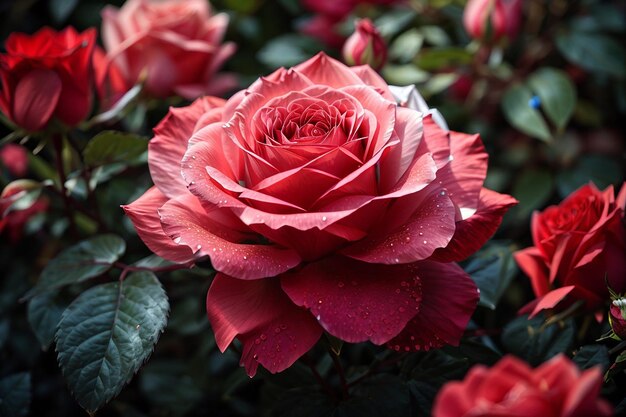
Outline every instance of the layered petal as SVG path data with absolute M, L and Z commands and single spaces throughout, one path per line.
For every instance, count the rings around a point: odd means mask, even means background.
M 20 79 L 15 88 L 12 115 L 16 123 L 29 131 L 36 131 L 41 129 L 47 124 L 55 110 L 62 90 L 62 81 L 58 74 L 52 70 L 44 69 L 33 69 Z
M 396 350 L 414 351 L 440 347 L 446 344 L 458 345 L 479 299 L 479 292 L 474 282 L 457 264 L 422 261 L 413 265 L 421 285 L 422 301 L 419 307 L 419 313 L 410 321 L 399 335 L 388 342 L 388 346 Z
M 176 244 L 163 230 L 158 211 L 169 199 L 156 187 L 152 187 L 138 199 L 131 204 L 122 206 L 126 214 L 131 220 L 138 234 L 151 251 L 165 259 L 175 262 L 182 263 L 190 262 L 194 260 L 194 254 L 188 246 Z
M 431 259 L 443 262 L 455 262 L 463 260 L 480 249 L 493 235 L 501 224 L 503 216 L 510 208 L 518 203 L 517 200 L 507 195 L 498 193 L 484 188 L 482 188 L 479 198 L 478 206 L 476 211 L 470 218 L 456 222 L 456 230 L 453 237 L 445 248 L 437 249 Z
M 300 258 L 296 252 L 290 249 L 282 248 L 272 245 L 235 243 L 246 239 L 237 231 L 226 229 L 223 225 L 213 222 L 212 217 L 194 196 L 189 195 L 170 200 L 159 209 L 163 229 L 168 236 L 177 243 L 188 247 L 197 255 L 205 255 L 209 257 L 214 268 L 222 273 L 242 279 L 256 279 L 275 276 L 297 266 L 300 262 Z
M 255 376 L 259 362 L 272 373 L 279 372 L 289 367 L 315 344 L 321 335 L 322 329 L 307 311 L 294 305 L 281 290 L 280 285 L 276 279 L 249 281 L 241 281 L 223 274 L 217 274 L 209 290 L 207 297 L 207 311 L 215 336 L 216 342 L 222 353 L 237 336 L 242 343 L 242 354 L 241 363 L 250 377 Z
M 295 304 L 309 309 L 311 313 L 325 330 L 334 336 L 348 342 L 360 342 L 369 340 L 376 344 L 383 344 L 398 334 L 419 311 L 421 299 L 421 284 L 415 268 L 411 265 L 395 266 L 371 265 L 346 258 L 335 256 L 309 264 L 297 271 L 283 275 L 281 279 L 282 288 Z

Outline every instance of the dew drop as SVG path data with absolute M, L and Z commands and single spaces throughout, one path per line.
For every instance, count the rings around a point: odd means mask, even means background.
M 277 327 L 274 329 L 275 333 L 279 333 L 281 332 L 281 328 L 279 327 Z
M 327 221 L 327 217 L 325 216 L 323 216 L 322 219 L 322 221 Z
M 259 345 L 261 341 L 259 338 L 256 338 L 254 342 L 256 345 Z
M 405 239 L 406 242 L 410 242 L 411 241 L 411 237 L 407 236 Z
M 267 337 L 266 335 L 262 333 L 260 336 L 260 338 L 263 342 L 264 341 L 268 338 Z
M 446 194 L 446 192 L 442 190 L 440 193 L 441 196 L 445 196 Z
M 396 295 L 397 294 L 400 294 L 401 292 L 401 291 L 399 288 L 395 290 Z
M 200 250 L 202 247 L 203 246 L 199 244 L 196 246 L 197 250 Z
M 247 257 L 247 256 L 244 255 L 243 258 L 245 260 L 249 259 Z
M 194 160 L 196 159 L 196 156 L 194 155 L 193 154 L 191 158 Z
M 256 354 L 254 354 L 253 357 L 253 359 L 257 360 L 258 359 L 258 355 Z
M 324 302 L 320 299 L 318 299 L 318 304 L 322 304 Z
M 341 288 L 342 288 L 346 285 L 341 281 L 338 282 L 338 287 Z
M 181 237 L 176 237 L 174 240 L 175 243 L 178 244 L 181 242 Z
M 424 239 L 423 244 L 427 244 L 427 240 L 425 240 Z
M 419 232 L 419 236 L 423 236 L 423 232 Z
M 395 351 L 399 351 L 400 350 L 400 346 L 398 345 L 394 345 L 394 347 L 393 347 Z
M 394 261 L 396 263 L 400 263 L 400 262 L 399 258 L 395 258 Z
M 322 317 L 318 314 L 316 317 L 317 320 L 319 321 L 321 318 Z

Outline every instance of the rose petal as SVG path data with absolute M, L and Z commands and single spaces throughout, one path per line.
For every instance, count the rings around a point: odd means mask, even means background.
M 422 201 L 416 203 L 416 210 L 408 220 L 399 229 L 389 232 L 384 230 L 375 235 L 370 235 L 341 251 L 345 255 L 365 262 L 387 264 L 409 263 L 428 258 L 436 249 L 445 247 L 455 233 L 455 206 L 445 192 L 439 192 L 436 187 L 429 193 L 424 192 L 420 194 Z
M 546 294 L 538 299 L 529 317 L 529 319 L 533 317 L 543 310 L 555 308 L 560 302 L 564 301 L 565 297 L 570 293 L 577 287 L 572 285 L 570 286 L 565 286 L 551 291 Z
M 240 239 L 238 232 L 225 230 L 223 226 L 214 224 L 209 213 L 206 213 L 199 201 L 193 195 L 179 197 L 164 204 L 159 211 L 163 229 L 175 242 L 189 246 L 193 251 L 210 257 L 213 267 L 220 272 L 242 279 L 256 279 L 275 276 L 297 266 L 300 262 L 300 258 L 294 250 L 284 249 L 272 245 L 246 244 L 236 243 L 229 239 Z
M 396 101 L 393 95 L 390 90 L 388 85 L 381 76 L 368 65 L 363 65 L 357 66 L 350 67 L 350 70 L 356 74 L 365 84 L 374 88 L 385 98 L 390 101 L 395 102 Z
M 531 247 L 517 251 L 514 254 L 515 261 L 522 270 L 530 279 L 533 290 L 536 296 L 540 297 L 548 293 L 551 288 L 548 279 L 548 270 L 545 262 L 539 250 L 535 247 Z
M 503 217 L 509 208 L 517 204 L 517 200 L 507 195 L 498 193 L 485 188 L 484 187 L 481 191 L 476 212 L 468 218 L 456 223 L 456 232 L 447 247 L 439 249 L 435 252 L 432 259 L 442 262 L 454 262 L 463 260 L 480 249 L 492 236 L 496 231 L 501 223 Z
M 170 238 L 163 230 L 158 213 L 158 209 L 162 207 L 169 199 L 164 195 L 160 191 L 157 187 L 152 187 L 147 191 L 138 199 L 131 204 L 122 206 L 126 214 L 132 222 L 138 234 L 151 251 L 165 259 L 175 262 L 184 263 L 193 261 L 194 257 L 193 253 L 189 247 L 174 243 Z
M 47 124 L 55 110 L 62 91 L 62 82 L 58 74 L 53 71 L 45 69 L 33 69 L 21 78 L 15 87 L 13 109 L 13 120 L 20 126 L 29 131 L 36 131 L 42 129 Z
M 348 85 L 358 85 L 363 84 L 363 81 L 345 65 L 327 55 L 323 52 L 317 53 L 317 55 L 301 64 L 297 65 L 292 69 L 304 75 L 311 80 L 313 84 L 320 84 L 338 88 L 344 87 Z
M 308 308 L 324 329 L 334 336 L 348 342 L 360 342 L 369 340 L 376 344 L 382 344 L 398 334 L 417 312 L 420 304 L 420 281 L 412 265 L 392 266 L 372 265 L 340 257 L 332 257 L 307 265 L 299 271 L 287 274 L 281 277 L 282 288 L 295 304 Z
M 241 340 L 243 347 L 241 362 L 249 376 L 254 376 L 259 362 L 272 373 L 279 372 L 289 367 L 301 356 L 313 347 L 321 335 L 322 329 L 307 311 L 292 304 L 282 291 L 277 280 L 270 279 L 251 281 L 241 281 L 222 274 L 217 274 L 207 295 L 207 311 L 218 347 L 223 352 L 236 336 Z
M 562 411 L 562 416 L 595 416 L 600 417 L 613 415 L 612 408 L 608 402 L 598 398 L 602 384 L 602 371 L 598 366 L 583 372 L 577 381 L 575 387 L 567 393 Z
M 461 338 L 479 299 L 479 292 L 474 282 L 457 264 L 424 261 L 414 264 L 421 284 L 422 296 L 418 314 L 410 321 L 402 332 L 387 344 L 395 350 L 402 349 L 406 351 L 436 348 L 445 344 L 458 345 Z
M 187 194 L 186 184 L 181 174 L 180 164 L 187 149 L 188 142 L 194 132 L 197 120 L 204 114 L 223 105 L 224 100 L 212 97 L 205 97 L 195 101 L 189 106 L 181 108 L 171 108 L 166 116 L 154 129 L 155 136 L 149 143 L 149 152 L 148 157 L 150 173 L 155 184 L 161 192 L 170 198 L 183 194 Z

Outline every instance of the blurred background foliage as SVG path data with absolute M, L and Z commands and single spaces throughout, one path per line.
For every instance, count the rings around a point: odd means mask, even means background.
M 493 363 L 505 352 L 514 352 L 535 365 L 559 352 L 568 352 L 584 368 L 599 364 L 606 370 L 616 358 L 610 347 L 594 342 L 607 330 L 570 319 L 545 327 L 540 319 L 515 318 L 517 310 L 533 297 L 528 280 L 518 272 L 510 252 L 530 244 L 529 222 L 532 212 L 558 202 L 590 179 L 600 188 L 624 181 L 626 96 L 625 2 L 585 0 L 527 0 L 521 30 L 516 38 L 497 42 L 472 40 L 461 25 L 464 0 L 410 0 L 394 6 L 362 5 L 336 27 L 340 34 L 350 35 L 355 17 L 371 17 L 389 45 L 389 59 L 381 74 L 392 85 L 416 84 L 428 103 L 442 112 L 452 130 L 480 133 L 491 157 L 486 187 L 514 195 L 521 203 L 510 212 L 493 241 L 463 265 L 482 288 L 481 302 L 468 332 L 469 337 L 460 347 L 409 354 L 367 344 L 343 345 L 328 339 L 290 369 L 275 376 L 261 371 L 252 381 L 239 366 L 236 351 L 218 352 L 206 318 L 204 302 L 212 273 L 210 266 L 159 274 L 171 307 L 167 327 L 148 363 L 98 415 L 128 417 L 202 415 L 222 416 L 427 415 L 438 388 L 446 381 L 461 378 L 473 363 Z M 79 212 L 70 226 L 59 201 L 52 199 L 50 209 L 28 221 L 23 238 L 16 243 L 0 240 L 0 415 L 65 416 L 84 415 L 61 376 L 45 324 L 56 323 L 65 307 L 94 282 L 70 285 L 42 302 L 47 304 L 46 316 L 34 318 L 30 305 L 21 299 L 34 285 L 43 269 L 61 250 L 96 233 L 113 232 L 126 240 L 125 261 L 128 265 L 149 255 L 119 207 L 140 196 L 151 184 L 143 141 L 122 160 L 95 161 L 92 176 L 99 219 Z M 231 15 L 226 39 L 236 42 L 238 50 L 224 68 L 239 75 L 241 87 L 281 66 L 294 66 L 322 49 L 339 58 L 339 50 L 299 31 L 313 15 L 296 0 L 213 0 L 213 8 Z M 80 30 L 101 25 L 100 11 L 106 2 L 94 0 L 4 0 L 0 2 L 1 39 L 16 31 L 31 33 L 45 25 L 60 29 L 70 24 Z M 184 105 L 183 100 L 138 105 L 110 129 L 129 131 L 134 138 L 148 138 L 169 105 Z M 37 180 L 54 177 L 46 152 L 35 139 L 24 143 L 31 151 L 28 177 Z M 334 401 L 324 390 L 340 395 L 339 376 L 326 350 L 339 351 L 351 389 L 350 399 Z M 604 395 L 624 412 L 624 375 L 615 373 L 606 380 Z M 77 176 L 72 187 L 73 198 L 86 199 L 85 185 Z M 99 284 L 116 278 L 120 272 L 114 268 L 95 279 Z M 3 167 L 0 177 L 2 188 L 14 178 Z M 77 156 L 68 151 L 65 161 L 70 171 Z M 73 138 L 86 146 L 91 136 Z M 123 1 L 108 1 L 119 7 Z M 316 377 L 327 381 L 321 387 Z M 11 133 L 3 128 L 1 137 Z

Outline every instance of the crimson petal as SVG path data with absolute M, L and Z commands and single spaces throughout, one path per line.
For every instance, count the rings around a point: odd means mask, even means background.
M 250 281 L 242 281 L 223 274 L 217 274 L 209 290 L 207 297 L 207 308 L 208 316 L 215 334 L 216 342 L 222 353 L 237 336 L 243 344 L 241 363 L 250 377 L 254 376 L 259 363 L 273 373 L 286 369 L 315 344 L 321 335 L 322 329 L 307 311 L 294 305 L 281 290 L 278 281 L 274 279 Z
M 389 266 L 385 265 L 372 265 L 341 257 L 332 257 L 308 265 L 296 272 L 284 275 L 281 279 L 282 288 L 295 304 L 308 308 L 324 329 L 334 336 L 348 342 L 360 342 L 369 340 L 376 344 L 383 344 L 398 334 L 417 313 L 420 305 L 420 282 L 412 265 Z
M 424 261 L 413 264 L 421 283 L 422 297 L 419 313 L 410 321 L 402 332 L 387 344 L 394 349 L 409 351 L 440 347 L 446 344 L 457 345 L 461 338 L 479 299 L 479 292 L 473 280 L 456 263 L 443 263 L 428 261 Z

